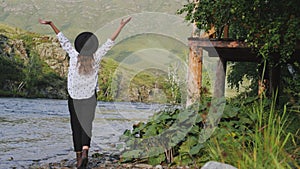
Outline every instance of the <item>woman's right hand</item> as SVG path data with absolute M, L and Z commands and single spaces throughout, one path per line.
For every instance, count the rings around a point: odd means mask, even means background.
M 127 18 L 126 20 L 122 19 L 120 24 L 123 28 L 131 19 L 131 17 Z

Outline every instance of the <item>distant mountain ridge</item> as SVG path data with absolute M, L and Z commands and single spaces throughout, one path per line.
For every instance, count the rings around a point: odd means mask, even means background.
M 158 13 L 175 15 L 177 9 L 181 8 L 186 2 L 181 0 L 95 0 L 91 1 L 85 0 L 69 0 L 53 1 L 48 0 L 44 1 L 34 0 L 29 1 L 21 0 L 2 0 L 0 3 L 0 22 L 24 29 L 28 31 L 43 33 L 52 33 L 51 30 L 40 26 L 37 22 L 38 18 L 51 19 L 57 23 L 64 32 L 68 32 L 70 34 L 86 29 L 94 31 L 98 29 L 111 21 L 126 16 L 146 12 L 156 12 Z

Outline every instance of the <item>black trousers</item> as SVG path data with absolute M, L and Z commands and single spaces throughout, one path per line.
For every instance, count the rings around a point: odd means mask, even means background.
M 91 97 L 92 98 L 84 99 L 72 99 L 69 95 L 68 102 L 68 106 L 70 114 L 70 120 L 72 132 L 73 139 L 74 151 L 77 152 L 82 151 L 82 147 L 85 146 L 90 146 L 92 134 L 92 125 L 95 115 L 95 111 L 97 103 L 96 96 L 96 94 Z

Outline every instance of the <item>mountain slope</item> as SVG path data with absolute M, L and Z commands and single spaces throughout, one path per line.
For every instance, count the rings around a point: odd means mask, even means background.
M 36 0 L 27 1 L 23 0 L 2 0 L 0 3 L 0 22 L 4 23 L 30 31 L 42 33 L 52 33 L 51 30 L 39 26 L 37 22 L 38 18 L 51 19 L 57 23 L 63 31 L 71 34 L 75 34 L 80 31 L 88 29 L 92 31 L 95 31 L 114 20 L 121 18 L 121 17 L 136 14 L 141 14 L 145 12 L 154 12 L 174 15 L 177 9 L 181 8 L 185 2 L 178 0 L 101 0 L 95 0 L 91 1 L 85 0 L 69 0 L 53 1 L 48 0 L 44 1 Z

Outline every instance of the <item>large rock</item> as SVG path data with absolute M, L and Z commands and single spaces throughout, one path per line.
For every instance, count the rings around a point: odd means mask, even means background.
M 207 162 L 201 169 L 237 169 L 237 168 L 232 166 L 228 164 L 220 163 L 221 162 L 209 161 L 211 162 Z
M 67 76 L 68 62 L 67 55 L 65 51 L 61 48 L 59 43 L 57 39 L 53 37 L 47 36 L 41 36 L 43 37 L 34 38 L 35 45 L 34 50 L 36 50 L 42 60 L 46 62 L 52 69 L 62 77 L 66 77 Z

